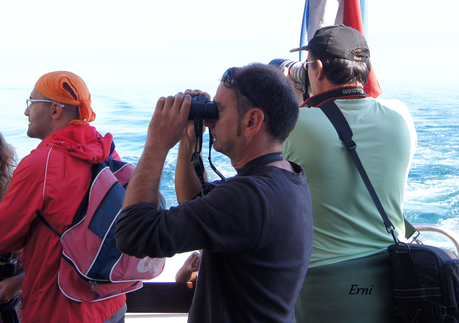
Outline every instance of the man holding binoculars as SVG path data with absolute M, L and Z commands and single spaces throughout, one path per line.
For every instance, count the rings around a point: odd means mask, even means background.
M 224 74 L 214 100 L 219 113 L 216 118 L 204 120 L 213 133 L 215 149 L 229 157 L 238 175 L 227 180 L 217 182 L 206 196 L 200 196 L 201 186 L 190 160 L 196 145 L 194 132 L 188 120 L 192 96 L 201 92 L 191 91 L 159 99 L 149 127 L 144 151 L 128 187 L 117 226 L 117 247 L 124 253 L 136 256 L 172 257 L 175 253 L 203 249 L 196 291 L 189 315 L 189 322 L 294 322 L 294 304 L 308 267 L 312 244 L 312 219 L 310 195 L 304 174 L 300 167 L 283 159 L 281 152 L 282 143 L 295 125 L 298 115 L 298 107 L 289 84 L 280 71 L 273 67 L 260 64 L 253 64 L 245 67 L 228 69 Z M 181 204 L 168 210 L 158 210 L 159 185 L 164 162 L 168 152 L 180 139 L 180 144 L 176 175 L 177 198 Z

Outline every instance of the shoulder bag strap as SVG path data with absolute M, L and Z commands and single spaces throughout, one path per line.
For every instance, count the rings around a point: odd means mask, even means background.
M 395 242 L 398 243 L 398 240 L 395 235 L 395 228 L 389 219 L 376 193 L 356 151 L 357 144 L 352 139 L 353 133 L 346 119 L 336 104 L 335 104 L 333 99 L 318 106 L 329 119 L 335 128 L 339 137 L 344 143 L 361 176 L 361 177 L 371 196 L 377 208 L 386 227 L 387 232 L 391 234 Z

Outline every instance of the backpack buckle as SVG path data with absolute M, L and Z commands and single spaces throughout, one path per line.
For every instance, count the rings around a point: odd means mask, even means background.
M 94 281 L 91 281 L 89 282 L 91 286 L 91 292 L 96 292 L 98 289 L 98 283 Z

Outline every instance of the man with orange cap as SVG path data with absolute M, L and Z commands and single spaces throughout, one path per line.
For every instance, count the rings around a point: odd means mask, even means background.
M 94 120 L 96 116 L 91 107 L 91 96 L 85 83 L 80 77 L 70 72 L 58 71 L 43 75 L 37 82 L 27 102 L 25 113 L 29 120 L 27 136 L 42 140 L 38 147 L 22 160 L 15 171 L 7 194 L 0 204 L 0 253 L 7 252 L 24 248 L 22 260 L 26 275 L 23 274 L 22 295 L 23 322 L 123 322 L 126 309 L 124 295 L 102 301 L 89 303 L 72 301 L 60 292 L 57 281 L 62 248 L 59 237 L 47 227 L 37 217 L 42 216 L 56 231 L 63 233 L 71 223 L 74 215 L 90 186 L 92 164 L 99 163 L 108 158 L 113 138 L 109 133 L 102 137 L 89 123 Z

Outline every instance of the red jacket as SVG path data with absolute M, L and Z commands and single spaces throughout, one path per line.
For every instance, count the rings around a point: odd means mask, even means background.
M 91 164 L 99 163 L 108 157 L 112 140 L 111 133 L 102 138 L 95 128 L 87 125 L 71 125 L 57 131 L 42 141 L 35 150 L 22 159 L 14 173 L 8 192 L 0 204 L 0 253 L 8 252 L 24 248 L 22 260 L 26 273 L 23 285 L 22 304 L 24 323 L 37 322 L 87 322 L 96 323 L 105 321 L 124 305 L 125 301 L 124 295 L 104 301 L 89 303 L 79 303 L 66 298 L 59 290 L 57 279 L 62 248 L 59 237 L 43 224 L 37 217 L 40 213 L 55 230 L 62 233 L 72 221 L 73 217 L 89 187 L 91 178 Z

